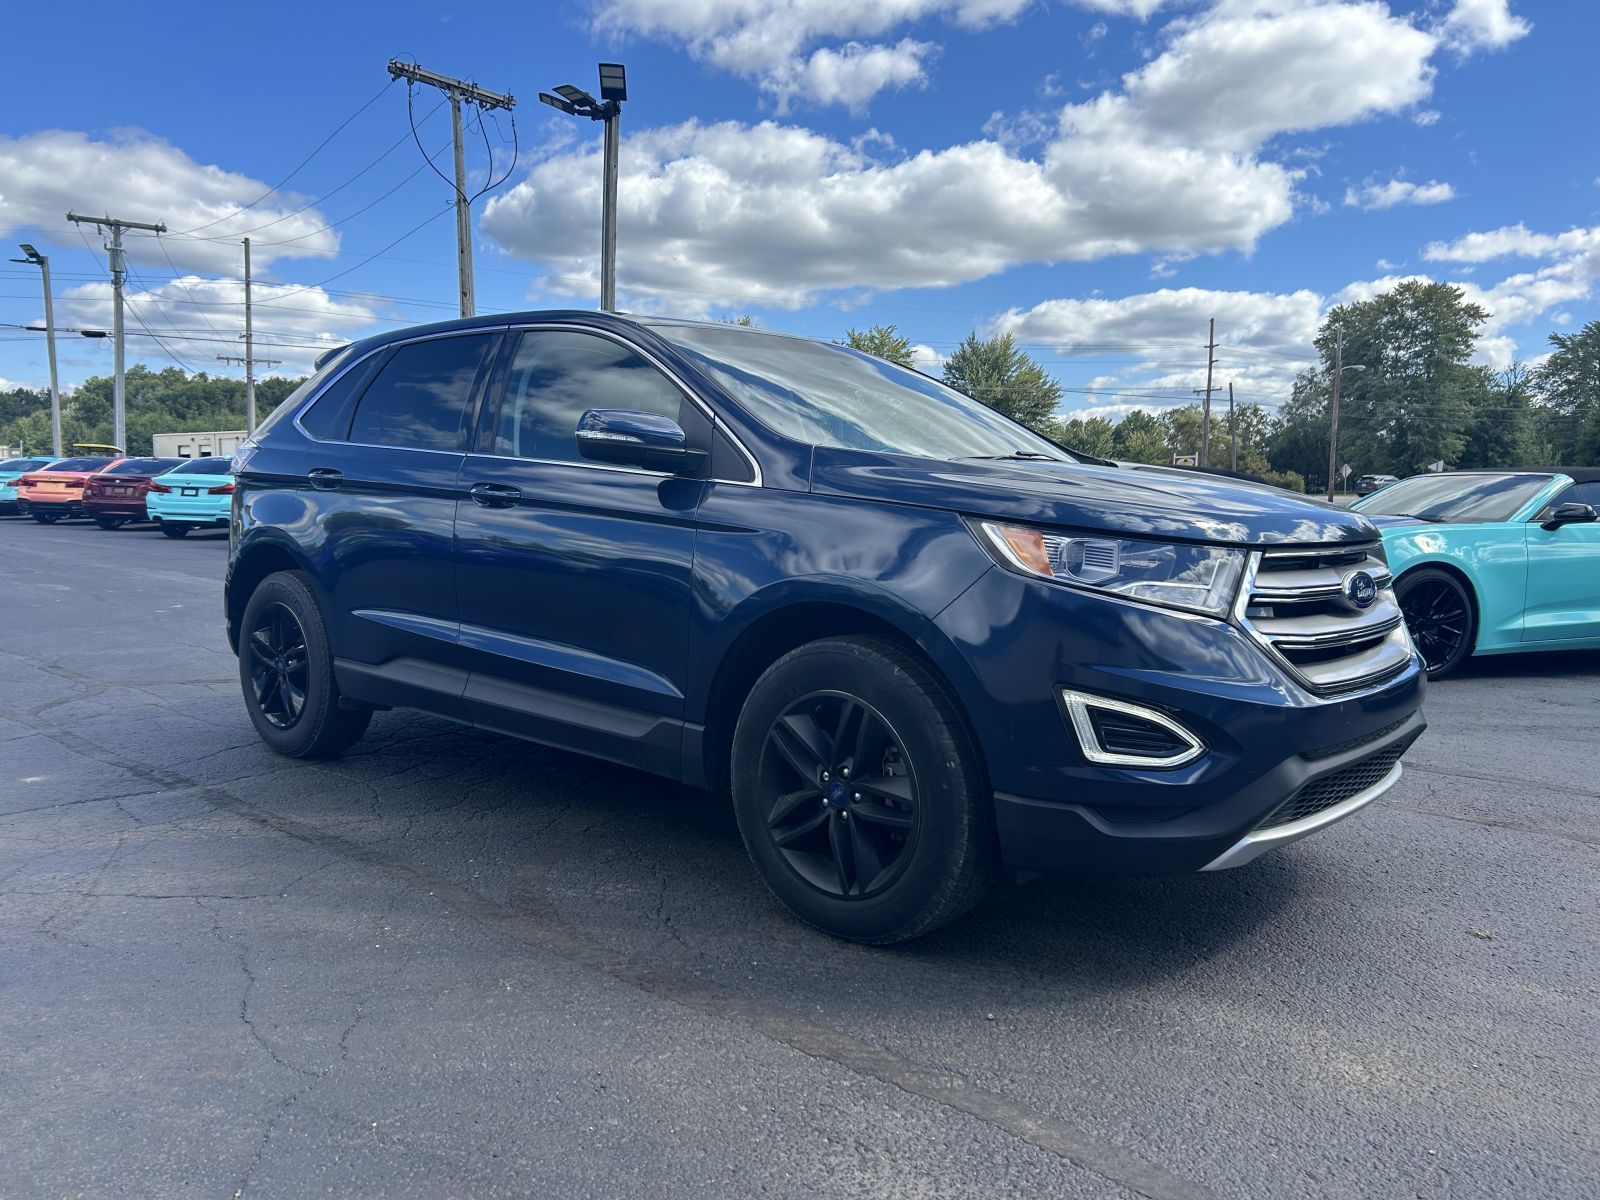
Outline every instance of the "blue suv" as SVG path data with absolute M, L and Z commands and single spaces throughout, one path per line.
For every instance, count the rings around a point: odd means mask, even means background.
M 1001 869 L 1169 874 L 1234 866 L 1355 812 L 1396 782 L 1401 756 L 1422 730 L 1423 675 L 1396 604 L 1378 532 L 1361 516 L 1275 491 L 1197 475 L 1135 472 L 1073 454 L 930 378 L 840 346 L 728 325 L 555 311 L 484 317 L 388 333 L 334 352 L 236 454 L 226 611 L 246 704 L 261 738 L 286 756 L 333 756 L 360 738 L 375 710 L 400 707 L 614 761 L 728 795 L 760 876 L 795 915 L 835 935 L 880 944 L 912 938 L 960 915 Z

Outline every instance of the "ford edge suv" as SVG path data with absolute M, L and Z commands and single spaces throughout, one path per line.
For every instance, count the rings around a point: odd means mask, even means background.
M 998 870 L 1177 873 L 1233 867 L 1358 811 L 1398 780 L 1402 755 L 1422 730 L 1423 675 L 1394 598 L 1379 534 L 1362 516 L 1231 481 L 1138 473 L 1079 457 L 930 378 L 837 345 L 725 325 L 557 311 L 476 318 L 384 334 L 331 354 L 236 453 L 225 613 L 250 719 L 272 749 L 294 757 L 337 755 L 362 735 L 374 711 L 397 706 L 613 761 L 728 795 L 759 875 L 795 915 L 838 936 L 882 944 L 912 938 L 962 914 Z

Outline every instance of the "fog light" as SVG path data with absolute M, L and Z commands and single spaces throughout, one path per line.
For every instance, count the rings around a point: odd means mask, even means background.
M 1199 738 L 1165 714 L 1144 706 L 1062 688 L 1060 696 L 1085 758 L 1096 764 L 1153 768 L 1173 768 L 1187 764 L 1202 755 L 1206 748 Z

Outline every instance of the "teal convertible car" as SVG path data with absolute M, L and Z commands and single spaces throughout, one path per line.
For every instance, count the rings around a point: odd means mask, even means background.
M 1351 505 L 1380 527 L 1397 594 L 1407 625 L 1431 677 L 1443 676 L 1473 654 L 1600 648 L 1600 468 L 1565 468 L 1554 470 L 1482 470 L 1423 475 L 1393 483 Z

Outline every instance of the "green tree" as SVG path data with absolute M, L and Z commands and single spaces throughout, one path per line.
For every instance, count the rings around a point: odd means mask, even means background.
M 1532 374 L 1523 363 L 1514 363 L 1498 375 L 1489 368 L 1479 368 L 1483 378 L 1483 392 L 1479 403 L 1472 412 L 1467 431 L 1467 441 L 1456 465 L 1463 468 L 1512 466 L 1531 462 L 1535 459 L 1530 403 L 1532 391 Z
M 1166 464 L 1170 462 L 1168 431 L 1162 422 L 1148 412 L 1136 409 L 1128 413 L 1117 423 L 1113 436 L 1113 457 L 1123 460 L 1154 464 Z
M 1054 412 L 1062 394 L 1060 385 L 1016 345 L 1013 335 L 1008 332 L 987 340 L 979 339 L 975 332 L 970 334 L 944 364 L 943 379 L 946 384 L 1031 428 L 1047 434 L 1054 424 Z
M 852 327 L 847 332 L 845 344 L 852 348 L 906 368 L 913 367 L 912 345 L 909 339 L 898 335 L 894 325 L 875 325 L 864 331 Z
M 1600 460 L 1595 444 L 1600 440 L 1600 320 L 1589 322 L 1576 334 L 1552 334 L 1548 340 L 1554 349 L 1544 364 L 1533 374 L 1532 387 L 1538 398 L 1534 421 L 1540 437 L 1551 449 L 1550 465 L 1589 465 Z
M 1115 457 L 1114 443 L 1116 426 L 1110 419 L 1100 417 L 1075 418 L 1058 424 L 1055 430 L 1048 434 L 1056 441 L 1072 449 L 1091 456 L 1103 458 Z
M 755 327 L 756 323 L 750 314 L 746 313 L 735 317 L 724 317 L 719 319 L 721 323 L 745 327 Z
M 1274 471 L 1292 472 L 1315 485 L 1325 488 L 1329 443 L 1329 388 L 1326 374 L 1317 370 L 1306 370 L 1295 379 L 1290 399 L 1281 406 L 1266 445 L 1267 456 Z
M 1343 365 L 1365 369 L 1343 372 L 1339 458 L 1362 472 L 1415 473 L 1437 459 L 1456 466 L 1469 440 L 1475 413 L 1489 404 L 1492 379 L 1470 363 L 1480 327 L 1489 314 L 1480 306 L 1466 301 L 1462 289 L 1451 284 L 1408 280 L 1369 300 L 1338 306 L 1327 315 L 1316 341 L 1325 374 L 1331 379 L 1337 334 L 1343 332 Z

